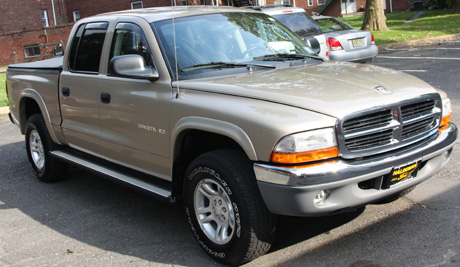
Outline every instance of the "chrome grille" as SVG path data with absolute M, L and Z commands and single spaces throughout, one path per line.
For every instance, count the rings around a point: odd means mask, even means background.
M 367 156 L 384 152 L 403 147 L 426 138 L 436 133 L 440 122 L 442 109 L 439 95 L 435 94 L 417 100 L 407 101 L 394 105 L 374 109 L 367 112 L 345 117 L 338 126 L 338 132 L 339 146 L 343 157 L 348 158 L 353 158 Z
M 431 113 L 433 109 L 435 106 L 435 102 L 433 101 L 428 101 L 424 102 L 418 103 L 408 105 L 401 107 L 402 119 L 405 120 L 409 119 L 414 116 L 419 116 L 420 114 L 424 114 Z
M 345 121 L 343 126 L 344 130 L 344 132 L 348 132 L 356 130 L 361 130 L 370 127 L 375 127 L 379 125 L 384 125 L 389 123 L 392 119 L 392 117 L 391 110 L 387 110 L 370 114 L 368 114 L 363 116 Z
M 362 137 L 352 138 L 345 140 L 345 144 L 349 150 L 353 150 L 366 148 L 384 145 L 390 143 L 392 139 L 393 134 L 393 130 L 386 130 L 386 131 L 370 134 Z

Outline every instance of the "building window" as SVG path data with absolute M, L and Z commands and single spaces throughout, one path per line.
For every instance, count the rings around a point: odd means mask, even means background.
M 187 0 L 181 0 L 181 4 L 182 6 L 186 6 L 187 4 Z
M 326 0 L 318 0 L 318 6 L 321 5 L 325 5 L 326 4 Z
M 313 6 L 313 0 L 308 0 L 308 6 Z
M 48 27 L 49 25 L 47 13 L 47 10 L 42 10 L 41 13 L 43 24 L 44 27 Z
M 278 5 L 290 5 L 290 0 L 275 0 L 275 4 Z
M 205 0 L 201 0 L 200 3 L 201 5 L 205 5 L 205 3 L 206 5 Z
M 131 2 L 131 8 L 134 9 L 142 9 L 143 7 L 143 2 L 141 1 L 137 1 L 135 2 Z
M 35 55 L 40 55 L 40 47 L 38 45 L 34 45 L 32 46 L 24 47 L 26 52 L 26 56 L 28 57 L 37 56 Z
M 76 11 L 73 11 L 73 16 L 74 22 L 76 22 L 80 19 L 80 15 L 78 10 L 74 10 Z

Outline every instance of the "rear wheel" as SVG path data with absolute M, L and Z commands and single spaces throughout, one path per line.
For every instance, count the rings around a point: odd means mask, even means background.
M 189 223 L 193 234 L 197 241 L 208 255 L 218 261 L 230 265 L 239 265 L 252 260 L 264 254 L 270 247 L 274 236 L 275 226 L 274 216 L 268 211 L 260 195 L 250 162 L 243 153 L 231 150 L 220 150 L 201 155 L 192 162 L 187 170 L 184 183 L 184 204 Z
M 43 118 L 41 114 L 34 114 L 29 119 L 26 128 L 25 140 L 28 158 L 38 178 L 44 182 L 53 182 L 64 178 L 68 169 L 68 165 L 51 157 L 50 152 L 55 149 L 57 145 L 53 143 L 50 137 Z

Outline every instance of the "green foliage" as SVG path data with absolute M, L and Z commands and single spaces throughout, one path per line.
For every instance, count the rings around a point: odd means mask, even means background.
M 6 82 L 6 73 L 0 73 L 0 107 L 6 106 L 8 105 L 8 101 L 6 95 L 5 80 Z
M 410 19 L 417 13 L 416 11 L 402 12 L 395 12 L 386 14 L 387 19 L 386 23 L 390 30 L 388 31 L 373 31 L 377 46 L 378 45 L 407 41 L 452 34 L 456 34 L 460 32 L 460 14 L 452 14 L 452 10 L 429 10 L 411 24 L 404 25 L 404 22 Z M 360 30 L 364 17 L 365 16 L 356 16 L 340 18 L 354 27 Z

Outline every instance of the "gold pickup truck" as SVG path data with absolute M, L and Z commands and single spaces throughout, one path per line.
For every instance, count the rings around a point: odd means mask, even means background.
M 324 62 L 297 36 L 270 16 L 254 10 L 211 7 L 171 7 L 123 11 L 98 15 L 78 21 L 72 30 L 64 56 L 38 62 L 10 65 L 7 74 L 7 88 L 12 120 L 25 136 L 27 155 L 38 178 L 45 182 L 53 182 L 65 177 L 69 164 L 76 165 L 171 203 L 183 203 L 193 236 L 208 255 L 224 264 L 239 265 L 262 255 L 270 248 L 275 232 L 277 215 L 304 216 L 324 216 L 352 210 L 374 202 L 398 196 L 441 170 L 447 163 L 458 134 L 456 126 L 449 122 L 452 104 L 445 93 L 412 76 L 393 70 L 370 65 L 341 62 Z

